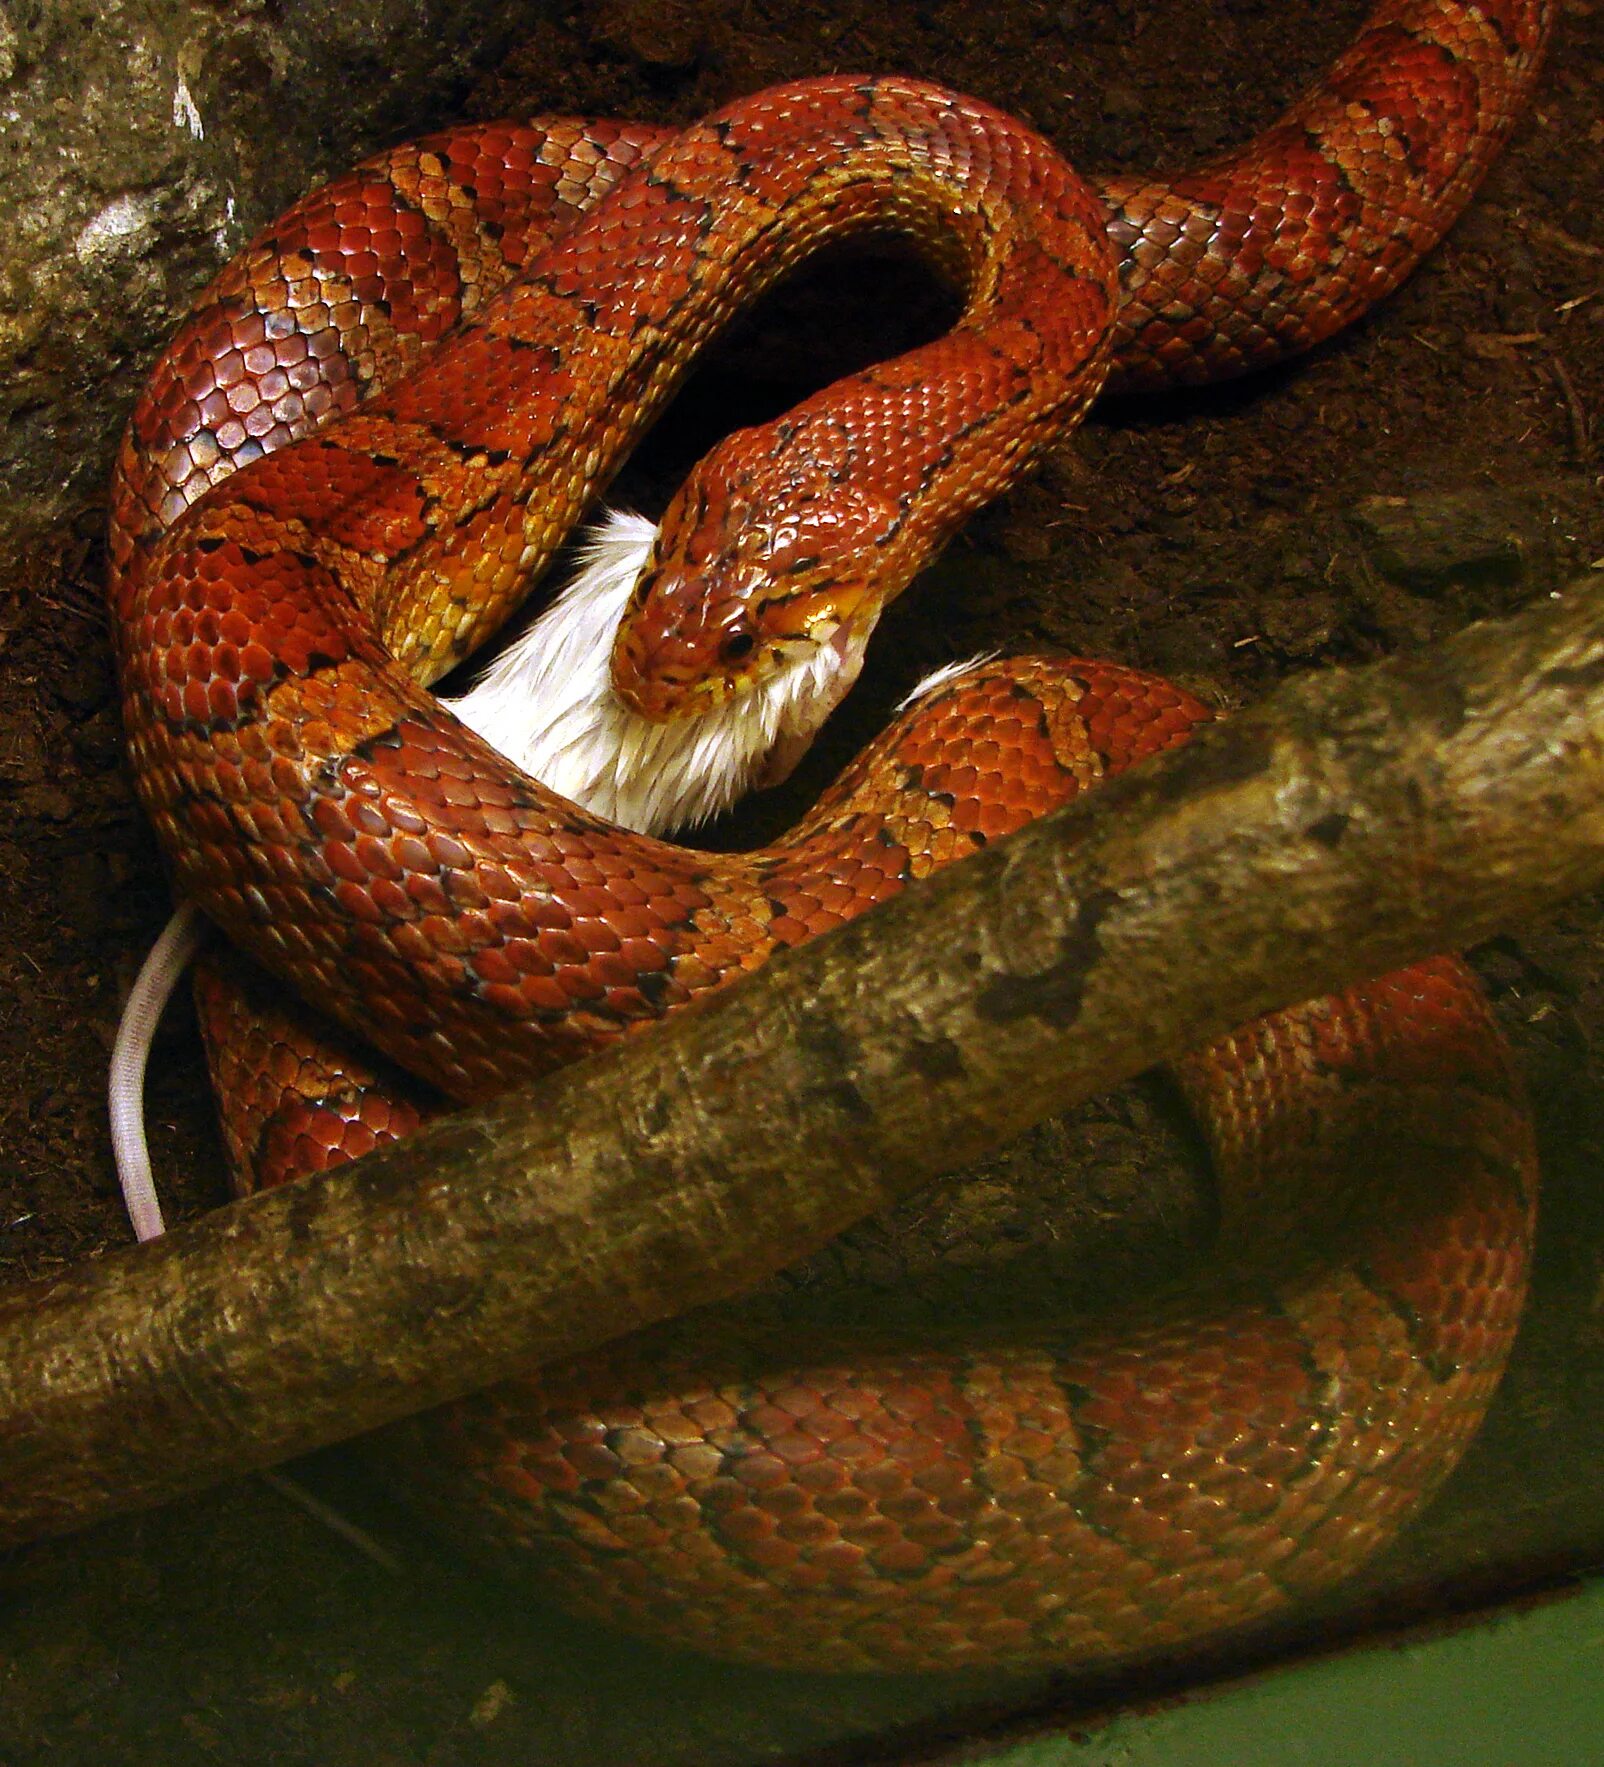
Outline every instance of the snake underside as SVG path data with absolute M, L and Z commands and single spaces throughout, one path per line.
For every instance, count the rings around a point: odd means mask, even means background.
M 888 228 L 914 237 L 966 292 L 951 334 L 817 395 L 779 425 L 739 438 L 664 523 L 660 551 L 701 546 L 723 508 L 780 476 L 812 510 L 823 496 L 893 594 L 953 530 L 1077 421 L 1106 380 L 1127 389 L 1235 374 L 1319 341 L 1399 283 L 1467 201 L 1528 93 L 1551 20 L 1543 0 L 1399 0 L 1381 7 L 1320 87 L 1247 149 L 1185 178 L 1084 185 L 1033 132 L 985 106 L 912 79 L 831 77 L 754 95 L 684 133 L 555 118 L 461 128 L 395 149 L 307 197 L 221 273 L 158 364 L 129 428 L 114 487 L 112 591 L 133 766 L 179 883 L 246 952 L 336 1021 L 317 1032 L 234 958 L 200 985 L 231 1148 L 251 1185 L 325 1168 L 409 1129 L 438 1099 L 475 1100 L 639 1028 L 1186 735 L 1208 712 L 1165 682 L 1112 664 L 1036 659 L 969 670 L 906 710 L 787 838 L 756 854 L 714 856 L 612 828 L 505 764 L 423 691 L 500 621 L 728 314 L 825 239 Z M 563 1600 L 593 1615 L 726 1655 L 819 1668 L 1088 1663 L 1175 1647 L 1337 1582 L 1392 1535 L 1457 1462 L 1500 1376 L 1524 1295 L 1536 1169 L 1518 1078 L 1470 972 L 1444 957 L 1250 1025 L 1182 1064 L 1180 1079 L 1215 1156 L 1221 1228 L 1213 1270 L 1148 1313 L 1069 1342 L 1056 1329 L 909 1347 L 722 1340 L 679 1326 L 528 1376 L 421 1422 L 420 1462 L 477 1492 L 478 1526 L 531 1556 Z

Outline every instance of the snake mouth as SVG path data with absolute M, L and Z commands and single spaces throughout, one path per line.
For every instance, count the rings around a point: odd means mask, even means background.
M 775 679 L 775 684 L 757 682 L 751 691 L 788 694 L 788 703 L 768 753 L 753 780 L 753 788 L 764 789 L 784 783 L 805 756 L 826 720 L 851 690 L 859 675 L 875 619 L 858 617 L 833 622 L 808 635 Z

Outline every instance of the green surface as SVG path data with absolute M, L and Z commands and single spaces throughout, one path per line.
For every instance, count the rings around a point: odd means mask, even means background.
M 1572 1596 L 1422 1641 L 1367 1649 L 1253 1678 L 1157 1713 L 1121 1717 L 1082 1740 L 1040 1739 L 984 1757 L 985 1767 L 1494 1767 L 1604 1767 L 1604 1585 L 1601 1580 Z

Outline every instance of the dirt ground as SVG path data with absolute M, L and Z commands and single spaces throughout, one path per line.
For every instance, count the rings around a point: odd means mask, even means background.
M 980 518 L 881 628 L 865 688 L 793 787 L 718 839 L 747 839 L 789 814 L 929 666 L 983 649 L 1049 646 L 1162 670 L 1222 708 L 1253 702 L 1291 672 L 1373 659 L 1555 592 L 1604 558 L 1596 421 L 1604 375 L 1604 6 L 1571 0 L 1535 110 L 1451 240 L 1382 312 L 1306 360 L 1232 388 L 1105 409 L 1028 486 Z M 530 1604 L 417 1533 L 356 1456 L 333 1450 L 301 1470 L 405 1560 L 388 1574 L 256 1482 L 0 1559 L 0 1762 L 318 1763 L 322 1767 L 924 1759 L 1005 1718 L 1086 1713 L 1109 1688 L 803 1677 L 726 1669 L 579 1627 Z M 469 117 L 554 109 L 679 122 L 774 79 L 840 69 L 902 69 L 968 89 L 1028 118 L 1083 166 L 1176 166 L 1249 135 L 1338 51 L 1361 9 L 1288 0 L 1018 0 L 1004 7 L 643 0 L 533 21 L 526 46 L 473 95 Z M 0 600 L 0 1285 L 124 1244 L 102 1105 L 103 1072 L 122 993 L 168 911 L 162 870 L 123 771 L 94 529 L 42 557 Z M 1484 1433 L 1443 1497 L 1353 1595 L 1287 1635 L 1293 1643 L 1331 1642 L 1378 1613 L 1395 1623 L 1542 1586 L 1604 1558 L 1604 1205 L 1597 1179 L 1604 1143 L 1602 904 L 1587 899 L 1472 954 L 1529 1077 L 1541 1137 L 1546 1197 L 1534 1293 L 1513 1365 Z M 835 1289 L 837 1310 L 882 1310 L 894 1268 L 914 1271 L 909 1308 L 943 1308 L 1006 1264 L 1011 1285 L 1037 1280 L 1045 1243 L 1057 1302 L 1066 1258 L 1118 1291 L 1141 1253 L 1184 1245 L 1198 1212 L 1186 1142 L 1157 1089 L 1141 1084 L 1057 1124 L 778 1285 L 779 1304 Z M 623 493 L 649 506 L 718 429 L 779 408 L 832 373 L 940 325 L 942 305 L 905 264 L 857 260 L 818 269 L 723 348 L 665 424 Z M 180 1011 L 159 1037 L 151 1095 L 154 1152 L 173 1216 L 220 1201 L 222 1165 L 192 1021 Z M 1053 1211 L 1056 1172 L 1082 1158 L 1098 1166 L 1091 1210 Z M 1196 1666 L 1164 1664 L 1138 1690 L 1182 1685 Z M 1107 1225 L 1131 1205 L 1134 1234 Z

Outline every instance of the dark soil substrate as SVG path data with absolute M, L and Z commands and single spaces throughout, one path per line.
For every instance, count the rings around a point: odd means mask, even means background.
M 1551 592 L 1604 557 L 1592 422 L 1604 385 L 1604 240 L 1600 236 L 1604 8 L 1572 3 L 1534 114 L 1451 240 L 1382 313 L 1309 359 L 1236 388 L 1102 411 L 1035 481 L 972 526 L 886 624 L 862 695 L 785 804 L 760 806 L 743 833 L 790 813 L 925 668 L 982 649 L 1051 646 L 1161 669 L 1224 708 L 1258 699 L 1285 674 L 1416 646 Z M 0 1762 L 307 1762 L 323 1767 L 617 1761 L 647 1764 L 921 1757 L 1010 1712 L 1085 1711 L 1098 1691 L 819 1680 L 723 1669 L 592 1632 L 533 1608 L 411 1532 L 350 1454 L 329 1453 L 304 1473 L 405 1556 L 404 1577 L 385 1574 L 257 1482 L 0 1561 Z M 901 68 L 966 88 L 1028 117 L 1084 165 L 1160 165 L 1194 160 L 1252 131 L 1338 50 L 1358 8 L 1187 0 L 885 6 L 738 0 L 703 7 L 648 0 L 546 21 L 470 105 L 471 116 L 550 109 L 683 120 L 769 80 L 837 68 Z M 93 540 L 41 563 L 0 602 L 0 868 L 5 898 L 0 1282 L 23 1280 L 124 1243 L 100 1092 L 121 992 L 168 910 L 161 869 L 123 772 Z M 1544 1149 L 1545 1211 L 1534 1297 L 1513 1367 L 1484 1433 L 1446 1494 L 1354 1598 L 1395 1621 L 1534 1586 L 1602 1556 L 1596 1497 L 1604 1471 L 1604 1103 L 1593 1051 L 1604 1047 L 1599 904 L 1586 900 L 1473 954 L 1529 1075 Z M 944 1309 L 1007 1261 L 1010 1288 L 1050 1277 L 1060 1305 L 1065 1260 L 1121 1288 L 1139 1250 L 1185 1243 L 1194 1208 L 1190 1154 L 1159 1091 L 1140 1085 L 1054 1126 L 778 1286 L 778 1305 L 844 1285 L 837 1309 L 884 1311 L 891 1269 L 914 1272 L 907 1307 Z M 629 493 L 648 506 L 718 428 L 768 413 L 846 362 L 839 339 L 881 354 L 941 320 L 906 265 L 858 259 L 821 268 L 724 348 L 655 439 Z M 177 1216 L 213 1205 L 221 1166 L 192 1023 L 180 1012 L 159 1039 L 151 1099 L 154 1151 Z M 1095 1160 L 1094 1208 L 1052 1211 L 1055 1174 L 1067 1160 Z M 1330 1640 L 1354 1623 L 1334 1609 L 1311 1628 Z M 1140 1226 L 1115 1236 L 1104 1220 L 1130 1205 Z

